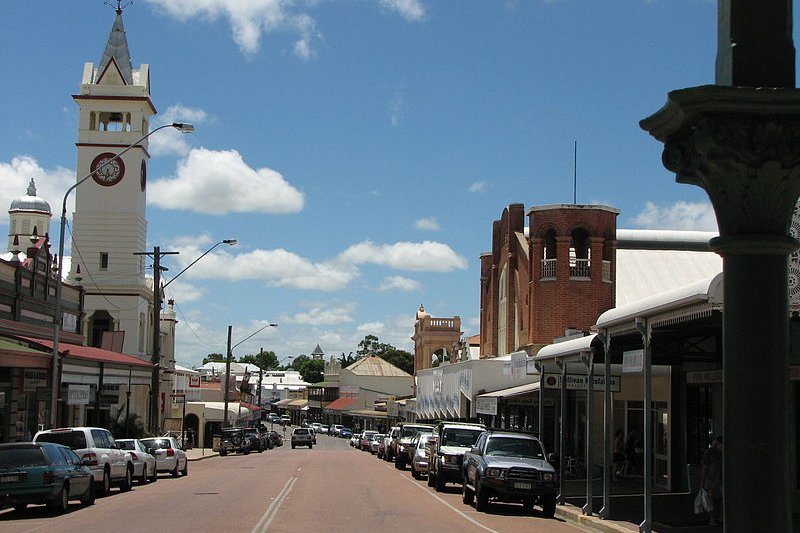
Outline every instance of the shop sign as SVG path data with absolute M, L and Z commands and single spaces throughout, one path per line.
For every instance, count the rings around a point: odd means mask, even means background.
M 497 397 L 482 397 L 478 396 L 475 403 L 476 409 L 476 414 L 497 415 Z
M 536 395 L 532 394 L 519 396 L 514 396 L 505 398 L 505 403 L 511 406 L 517 406 L 526 407 L 538 405 L 538 392 Z
M 119 403 L 120 389 L 120 384 L 103 384 L 101 391 L 101 404 L 105 404 L 110 405 Z
M 641 373 L 644 368 L 644 351 L 641 349 L 623 352 L 623 356 L 622 373 Z
M 714 370 L 712 371 L 708 371 L 686 372 L 686 378 L 687 384 L 698 384 L 719 383 L 723 382 L 723 370 Z
M 85 385 L 69 384 L 67 391 L 67 405 L 88 405 L 90 400 L 91 393 L 91 389 L 90 385 Z
M 47 387 L 47 378 L 48 374 L 47 370 L 39 369 L 23 369 L 23 391 L 29 392 L 36 391 L 38 387 Z
M 190 375 L 189 378 L 189 387 L 195 388 L 199 388 L 200 386 L 200 382 L 201 380 L 199 375 Z
M 588 378 L 586 374 L 566 374 L 566 390 L 586 390 Z M 552 388 L 561 389 L 561 374 L 545 374 L 542 379 L 542 383 L 545 388 Z M 593 378 L 593 390 L 597 392 L 603 392 L 605 387 L 605 376 L 596 374 Z M 611 392 L 620 392 L 620 376 L 611 375 L 610 378 L 610 388 Z

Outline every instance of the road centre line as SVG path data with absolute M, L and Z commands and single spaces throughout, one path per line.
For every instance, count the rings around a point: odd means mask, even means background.
M 468 521 L 485 530 L 491 533 L 500 533 L 498 532 L 479 522 L 447 502 L 440 497 L 435 493 L 431 492 L 416 482 L 410 479 L 406 475 L 399 474 L 401 478 L 410 483 L 427 494 L 431 497 L 437 500 Z
M 287 482 L 277 496 L 272 502 L 262 517 L 253 529 L 251 533 L 262 533 L 266 532 L 277 514 L 280 506 L 290 493 L 294 484 L 297 480 L 297 477 L 292 477 Z

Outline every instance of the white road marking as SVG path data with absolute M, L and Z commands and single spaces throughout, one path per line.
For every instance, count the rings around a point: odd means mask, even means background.
M 262 533 L 266 532 L 277 514 L 279 508 L 288 496 L 291 491 L 293 486 L 297 479 L 296 477 L 292 477 L 287 482 L 277 496 L 272 502 L 260 520 L 253 529 L 251 533 Z

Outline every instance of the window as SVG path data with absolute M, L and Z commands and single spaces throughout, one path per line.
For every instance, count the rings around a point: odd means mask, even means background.
M 498 324 L 497 355 L 500 356 L 507 353 L 507 321 L 508 287 L 508 265 L 506 264 L 502 269 L 499 282 L 498 313 Z
M 106 270 L 108 269 L 109 261 L 108 253 L 102 252 L 100 254 L 100 269 L 102 270 Z

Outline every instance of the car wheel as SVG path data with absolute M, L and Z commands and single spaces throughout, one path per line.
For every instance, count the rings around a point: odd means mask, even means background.
M 154 464 L 152 474 L 150 478 L 150 482 L 156 482 L 158 479 L 158 475 L 157 464 Z
M 403 462 L 401 460 L 399 456 L 395 458 L 395 468 L 402 470 L 403 470 L 405 466 Z
M 536 497 L 524 497 L 522 500 L 522 505 L 525 511 L 532 514 L 534 511 L 534 506 L 536 501 Z
M 482 512 L 487 511 L 489 504 L 489 500 L 487 491 L 482 488 L 479 483 L 476 486 L 475 496 L 476 510 Z
M 147 468 L 147 464 L 145 463 L 142 468 L 142 473 L 139 479 L 138 480 L 139 484 L 144 484 L 148 482 Z
M 175 478 L 179 476 L 178 461 L 177 456 L 175 460 L 176 461 L 173 470 L 170 471 L 171 476 Z
M 411 469 L 411 474 L 413 478 L 418 480 L 421 479 L 421 475 L 414 467 L 412 462 Z
M 436 477 L 432 472 L 431 470 L 428 471 L 427 482 L 427 486 L 430 487 L 434 487 L 435 483 Z
M 474 491 L 468 487 L 465 479 L 464 481 L 462 491 L 462 502 L 467 505 L 472 505 L 474 498 Z
M 126 492 L 131 490 L 133 483 L 133 468 L 130 464 L 126 469 L 125 479 L 120 483 L 120 488 L 122 492 Z
M 435 491 L 438 492 L 442 492 L 444 491 L 446 486 L 446 482 L 444 478 L 441 476 L 437 475 L 435 481 Z
M 55 513 L 60 514 L 64 513 L 68 508 L 68 504 L 69 498 L 68 493 L 69 487 L 65 484 L 53 500 L 47 502 L 48 509 Z
M 89 487 L 86 493 L 81 497 L 80 502 L 82 506 L 89 506 L 94 505 L 96 498 L 96 491 L 93 483 L 89 483 Z
M 294 442 L 291 446 L 292 449 L 295 449 L 295 445 Z
M 540 499 L 543 511 L 544 516 L 548 518 L 552 518 L 555 516 L 556 506 L 556 498 L 555 494 L 546 495 L 540 496 Z
M 188 459 L 185 460 L 184 468 L 182 469 L 181 473 L 183 476 L 187 476 L 188 474 Z
M 104 469 L 103 478 L 101 486 L 101 494 L 105 496 L 109 494 L 111 486 L 110 475 L 107 469 Z
M 244 455 L 248 455 L 250 454 L 250 450 L 248 449 L 244 449 L 246 450 L 242 450 L 242 452 Z
M 219 453 L 220 456 L 225 457 L 227 455 L 227 451 L 225 450 L 220 450 Z
M 313 444 L 309 444 L 309 449 L 313 449 Z

